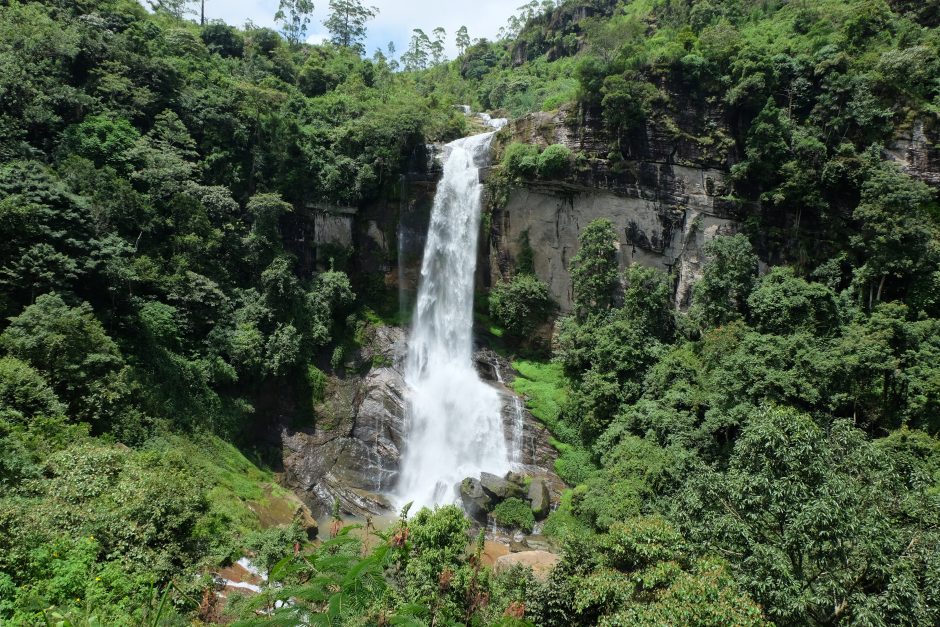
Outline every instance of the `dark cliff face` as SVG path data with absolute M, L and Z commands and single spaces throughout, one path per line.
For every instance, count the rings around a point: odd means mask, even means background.
M 620 0 L 586 0 L 576 3 L 566 3 L 551 10 L 533 17 L 525 26 L 512 46 L 511 53 L 512 63 L 514 67 L 544 55 L 550 61 L 576 54 L 583 44 L 583 35 L 582 24 L 586 19 L 593 18 L 610 17 L 616 10 Z
M 341 207 L 322 204 L 306 206 L 292 214 L 283 226 L 285 237 L 306 273 L 316 268 L 327 269 L 332 265 L 348 271 L 356 292 L 371 299 L 403 289 L 405 295 L 416 291 L 422 255 L 437 183 L 441 173 L 439 158 L 440 145 L 419 145 L 414 149 L 405 169 L 395 180 L 386 181 L 378 197 L 357 207 Z

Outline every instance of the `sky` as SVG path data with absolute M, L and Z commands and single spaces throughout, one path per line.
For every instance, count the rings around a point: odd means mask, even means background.
M 389 41 L 394 41 L 399 56 L 405 50 L 413 28 L 422 28 L 430 36 L 433 29 L 441 25 L 447 32 L 448 57 L 456 57 L 455 33 L 460 26 L 466 25 L 471 38 L 495 38 L 498 31 L 525 0 L 366 0 L 365 4 L 378 7 L 378 16 L 368 24 L 368 37 L 365 43 L 369 57 L 379 48 L 386 49 Z M 232 25 L 241 26 L 248 20 L 259 26 L 275 27 L 273 19 L 280 0 L 206 0 L 206 19 L 221 19 Z M 328 11 L 328 0 L 315 0 L 316 12 L 308 27 L 309 43 L 317 43 L 329 36 L 322 24 Z

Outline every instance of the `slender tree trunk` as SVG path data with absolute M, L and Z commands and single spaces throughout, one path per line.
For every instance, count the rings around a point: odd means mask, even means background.
M 887 275 L 883 275 L 879 283 L 879 286 L 877 292 L 876 299 L 877 303 L 881 301 L 882 293 L 886 280 Z
M 205 0 L 201 0 L 201 26 L 205 27 Z

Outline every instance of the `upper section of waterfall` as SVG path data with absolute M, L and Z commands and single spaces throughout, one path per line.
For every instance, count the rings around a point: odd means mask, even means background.
M 479 178 L 479 168 L 487 166 L 493 132 L 460 139 L 445 146 L 443 175 L 437 190 L 423 258 L 418 298 L 409 346 L 408 375 L 412 378 L 436 364 L 461 360 L 470 365 L 472 353 L 473 289 L 481 208 L 482 187 Z

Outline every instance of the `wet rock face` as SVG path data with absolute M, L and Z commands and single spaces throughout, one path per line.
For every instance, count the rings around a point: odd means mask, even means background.
M 544 473 L 542 477 L 511 471 L 503 478 L 484 471 L 479 478 L 469 477 L 463 480 L 459 490 L 464 509 L 471 518 L 482 524 L 495 524 L 489 516 L 499 504 L 508 499 L 521 499 L 529 504 L 536 520 L 543 520 L 551 510 L 552 498 L 548 478 L 552 475 L 544 470 L 534 470 Z M 514 531 L 508 528 L 501 531 Z
M 518 485 L 505 479 L 487 472 L 482 472 L 479 482 L 484 492 L 490 496 L 494 501 L 501 501 L 513 497 L 518 497 L 522 496 L 522 490 Z
M 392 506 L 385 495 L 395 488 L 405 441 L 406 385 L 404 379 L 404 364 L 407 351 L 404 329 L 378 326 L 370 330 L 366 345 L 347 362 L 347 372 L 366 372 L 342 377 L 330 377 L 324 400 L 316 408 L 316 428 L 297 429 L 282 425 L 280 434 L 284 484 L 296 492 L 317 517 L 329 514 L 337 498 L 344 513 L 359 516 L 387 513 Z M 478 367 L 503 396 L 502 415 L 507 442 L 514 442 L 519 448 L 515 461 L 517 472 L 504 477 L 486 474 L 481 478 L 474 477 L 459 486 L 460 499 L 469 515 L 482 523 L 498 501 L 513 496 L 526 499 L 523 476 L 546 485 L 549 503 L 556 501 L 565 486 L 552 470 L 558 454 L 551 445 L 549 431 L 525 410 L 522 399 L 516 399 L 506 386 L 513 378 L 511 365 L 492 350 L 479 350 L 474 357 Z
M 388 511 L 391 505 L 383 494 L 393 487 L 398 471 L 403 444 L 405 412 L 403 366 L 405 351 L 404 331 L 396 328 L 380 327 L 372 330 L 372 337 L 357 359 L 366 363 L 383 364 L 369 370 L 366 375 L 330 380 L 325 401 L 317 407 L 317 424 L 315 428 L 298 430 L 283 426 L 281 436 L 284 482 L 296 491 L 316 515 L 323 515 L 331 511 L 334 500 L 339 499 L 343 512 L 362 516 Z
M 899 131 L 897 136 L 885 151 L 888 158 L 892 159 L 907 173 L 913 177 L 935 187 L 940 185 L 940 130 L 930 125 L 923 119 L 916 119 L 908 130 Z

